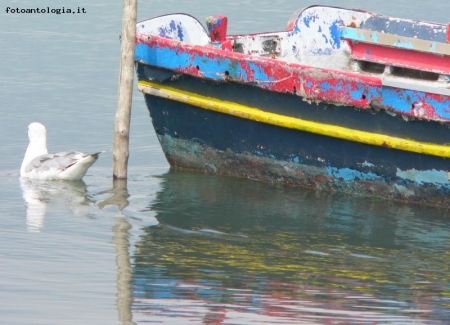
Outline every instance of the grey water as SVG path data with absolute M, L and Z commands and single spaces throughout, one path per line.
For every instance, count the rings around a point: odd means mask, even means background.
M 129 177 L 126 183 L 113 184 L 111 154 L 114 116 L 116 108 L 122 1 L 65 0 L 61 2 L 21 0 L 3 0 L 0 5 L 0 224 L 0 324 L 315 324 L 448 324 L 450 317 L 450 222 L 448 211 L 385 201 L 344 196 L 245 180 L 170 169 L 159 146 L 141 95 L 138 91 L 134 92 L 130 144 Z M 282 30 L 291 14 L 298 9 L 315 3 L 311 1 L 205 1 L 156 0 L 139 2 L 138 20 L 168 13 L 186 12 L 203 21 L 208 15 L 221 13 L 229 16 L 229 33 L 237 33 Z M 19 180 L 19 168 L 27 143 L 27 124 L 38 120 L 47 126 L 50 152 L 74 149 L 88 152 L 106 150 L 81 182 L 34 182 Z M 450 2 L 442 0 L 430 2 L 404 0 L 367 2 L 344 0 L 338 4 L 334 1 L 320 1 L 325 4 L 363 9 L 393 16 L 448 23 Z M 6 13 L 6 8 L 37 8 L 85 8 L 86 14 Z

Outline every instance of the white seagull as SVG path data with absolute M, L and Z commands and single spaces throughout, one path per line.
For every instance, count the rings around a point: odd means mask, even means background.
M 63 152 L 52 154 L 48 154 L 47 143 L 47 134 L 45 126 L 37 122 L 33 122 L 28 127 L 29 144 L 22 163 L 20 171 L 20 176 L 32 179 L 51 180 L 79 180 L 85 175 L 87 170 L 98 158 L 100 152 L 92 154 L 87 154 L 75 151 Z

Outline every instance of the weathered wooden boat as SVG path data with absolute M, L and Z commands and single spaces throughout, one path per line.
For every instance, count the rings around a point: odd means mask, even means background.
M 286 31 L 244 35 L 227 35 L 227 17 L 218 15 L 206 18 L 207 32 L 198 20 L 186 14 L 165 15 L 137 23 L 135 60 L 137 65 L 139 91 L 143 91 L 153 125 L 170 165 L 271 182 L 277 182 L 379 197 L 450 207 L 450 25 L 395 18 L 364 11 L 324 6 L 312 6 L 297 12 L 289 19 Z

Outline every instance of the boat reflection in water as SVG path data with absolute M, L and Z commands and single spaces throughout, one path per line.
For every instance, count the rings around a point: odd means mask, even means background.
M 426 324 L 443 324 L 450 318 L 449 255 L 449 221 L 443 217 L 447 211 L 370 199 L 340 196 L 293 187 L 287 187 L 226 177 L 218 177 L 191 172 L 171 171 L 162 176 L 161 190 L 148 208 L 156 213 L 160 225 L 146 228 L 136 244 L 133 271 L 133 321 L 148 320 L 164 323 L 231 324 Z

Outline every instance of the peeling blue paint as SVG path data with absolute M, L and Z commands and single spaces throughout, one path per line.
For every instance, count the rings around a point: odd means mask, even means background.
M 174 20 L 171 20 L 170 24 L 169 25 L 171 31 L 174 31 L 176 28 L 176 24 Z
M 228 71 L 231 78 L 235 78 L 244 81 L 249 81 L 249 77 L 247 71 L 243 69 L 239 63 L 227 58 L 210 58 L 200 55 L 194 55 L 184 52 L 180 52 L 175 48 L 172 49 L 165 47 L 154 48 L 139 42 L 135 49 L 135 56 L 136 60 L 145 62 L 146 64 L 165 67 L 165 68 L 177 70 L 182 69 L 186 69 L 193 66 L 199 66 L 203 76 L 210 79 L 221 80 L 222 76 L 217 72 L 223 72 Z M 274 76 L 270 76 L 261 69 L 260 66 L 252 62 L 248 62 L 248 70 L 252 72 L 254 78 L 262 83 L 275 81 Z
M 339 49 L 340 47 L 340 26 L 344 25 L 342 24 L 344 23 L 340 20 L 336 20 L 338 21 L 334 21 L 329 28 L 330 33 L 332 40 L 331 45 L 334 47 L 332 48 Z
M 303 21 L 306 27 L 307 25 L 308 29 L 310 27 L 310 23 L 311 21 L 314 22 L 317 17 L 317 15 L 310 15 L 308 16 L 303 18 Z
M 444 24 L 440 25 L 424 24 L 418 24 L 416 21 L 412 20 L 399 19 L 395 20 L 390 17 L 381 15 L 372 15 L 360 27 L 368 30 L 382 30 L 386 33 L 396 34 L 400 36 L 422 39 L 426 39 L 444 43 L 446 42 L 446 36 L 447 26 Z
M 320 89 L 323 90 L 327 91 L 331 89 L 333 89 L 337 91 L 341 91 L 342 89 L 341 85 L 343 84 L 340 82 L 338 82 L 334 85 L 333 85 L 328 82 L 324 82 L 320 84 Z
M 450 188 L 450 185 L 447 171 L 438 170 L 432 169 L 434 170 L 419 170 L 413 169 L 404 171 L 397 169 L 396 175 L 401 178 L 409 180 L 421 185 L 425 183 L 438 184 L 445 185 Z
M 375 97 L 376 98 L 378 96 L 370 96 L 370 92 L 367 92 L 366 88 L 362 86 L 358 88 L 353 90 L 350 89 L 348 92 L 350 93 L 352 99 L 357 100 L 361 98 L 363 94 L 367 97 L 365 98 L 371 98 Z M 349 86 L 347 85 L 346 85 L 347 87 Z
M 342 178 L 344 181 L 365 180 L 374 180 L 378 178 L 378 176 L 374 173 L 370 172 L 364 173 L 366 172 L 361 172 L 353 169 L 347 168 L 326 167 L 326 171 L 328 175 L 338 178 Z
M 317 49 L 313 51 L 310 51 L 311 54 L 316 55 L 331 55 L 332 53 L 332 48 L 325 48 L 323 49 Z
M 160 37 L 162 37 L 167 38 L 166 34 L 167 34 L 165 29 L 161 27 L 159 28 L 158 29 L 158 33 Z
M 358 31 L 352 28 L 340 28 L 339 31 L 339 37 L 349 39 L 356 41 L 360 41 L 362 42 L 366 41 L 364 34 L 360 33 L 358 33 Z M 330 30 L 331 32 L 331 27 Z
M 177 27 L 178 37 L 178 39 L 181 41 L 183 41 L 184 38 L 183 31 L 182 27 L 179 24 Z
M 259 66 L 252 62 L 249 62 L 248 66 L 253 72 L 255 79 L 262 81 L 275 81 L 275 78 L 272 76 L 268 76 L 265 72 L 261 70 Z M 248 80 L 247 74 L 244 69 L 243 71 L 241 68 L 243 76 L 245 76 L 245 79 Z
M 423 92 L 404 89 L 399 90 L 398 88 L 388 87 L 384 86 L 380 95 L 379 96 L 382 100 L 382 105 L 388 107 L 395 108 L 395 111 L 403 113 L 410 113 L 411 109 L 413 103 L 419 103 L 426 102 L 434 108 L 434 114 L 444 119 L 450 119 L 450 99 L 445 102 L 440 102 L 431 98 L 426 97 L 426 94 Z
M 182 41 L 184 41 L 183 29 L 182 28 L 180 24 L 177 25 L 175 21 L 171 20 L 168 26 L 163 26 L 159 28 L 158 29 L 159 36 L 162 37 L 170 39 L 175 39 Z M 174 35 L 177 35 L 176 39 Z
M 393 46 L 405 49 L 414 49 L 414 44 L 410 42 L 402 41 L 398 40 L 400 41 L 398 41 L 391 45 L 393 45 Z
M 194 55 L 184 52 L 178 52 L 176 48 L 172 49 L 164 47 L 158 48 L 141 43 L 136 44 L 136 60 L 145 62 L 147 64 L 176 70 L 185 69 L 194 66 L 199 66 L 202 73 L 203 77 L 215 80 L 222 80 L 220 72 L 229 71 L 230 77 L 245 81 L 253 81 L 245 70 L 233 60 L 225 58 L 207 58 L 201 55 Z M 435 116 L 445 119 L 450 119 L 450 99 L 444 102 L 428 97 L 425 92 L 384 86 L 382 88 L 370 87 L 365 87 L 362 85 L 353 90 L 349 89 L 352 100 L 360 100 L 363 93 L 368 100 L 375 98 L 380 99 L 383 106 L 402 114 L 411 115 L 411 107 L 414 102 L 421 103 L 428 103 L 434 110 Z M 252 71 L 254 78 L 262 85 L 270 86 L 275 79 L 274 76 L 269 76 L 256 63 L 248 62 L 249 71 Z M 315 55 L 330 55 L 332 50 L 329 48 L 324 50 L 320 49 Z M 323 83 L 319 86 L 325 89 L 336 88 L 327 83 Z M 305 87 L 312 88 L 312 82 L 307 81 Z

